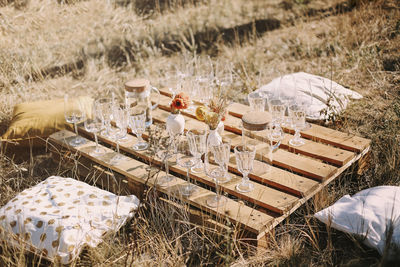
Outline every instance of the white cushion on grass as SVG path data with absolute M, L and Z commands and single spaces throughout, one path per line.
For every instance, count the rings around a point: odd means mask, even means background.
M 100 243 L 105 235 L 117 231 L 127 220 L 133 216 L 133 211 L 137 209 L 139 201 L 134 195 L 128 196 L 119 196 L 71 178 L 64 178 L 53 175 L 37 185 L 22 192 L 0 209 L 0 238 L 17 246 L 22 246 L 26 249 L 52 260 L 56 258 L 62 263 L 68 263 L 78 256 L 83 246 L 88 245 L 94 247 Z
M 281 94 L 287 97 L 294 95 L 294 91 L 297 90 L 300 92 L 299 96 L 308 97 L 308 99 L 312 93 L 312 104 L 307 105 L 307 114 L 311 115 L 310 119 L 324 120 L 328 117 L 324 114 L 319 113 L 323 110 L 328 108 L 328 102 L 330 101 L 329 105 L 334 108 L 329 109 L 330 113 L 337 113 L 345 109 L 350 99 L 360 99 L 363 97 L 356 92 L 346 88 L 339 84 L 326 78 L 319 76 L 303 72 L 299 72 L 286 75 L 276 78 L 256 91 L 261 91 L 266 92 L 269 96 Z M 311 93 L 310 90 L 308 81 L 311 81 Z M 281 89 L 278 93 L 278 88 L 279 84 Z M 281 81 L 285 81 L 281 84 L 280 86 Z
M 400 187 L 394 186 L 380 186 L 361 191 L 352 196 L 346 195 L 344 196 L 331 206 L 316 213 L 314 216 L 318 219 L 334 228 L 347 233 L 356 234 L 366 238 L 364 243 L 371 247 L 376 248 L 380 254 L 383 254 L 385 248 L 386 238 L 391 224 L 393 227 L 393 235 L 391 240 L 392 248 L 400 248 Z M 391 253 L 395 252 L 392 250 Z

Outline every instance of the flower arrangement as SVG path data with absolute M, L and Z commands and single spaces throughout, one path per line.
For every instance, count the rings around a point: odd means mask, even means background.
M 181 109 L 182 110 L 188 108 L 190 101 L 189 97 L 183 92 L 181 92 L 174 97 L 170 105 L 171 111 L 171 113 L 175 114 L 179 114 Z
M 214 92 L 212 97 L 207 107 L 205 106 L 199 106 L 196 110 L 196 118 L 201 121 L 203 121 L 209 126 L 211 130 L 215 130 L 220 122 L 220 121 L 224 121 L 229 103 L 226 92 L 222 91 L 221 86 L 218 86 Z

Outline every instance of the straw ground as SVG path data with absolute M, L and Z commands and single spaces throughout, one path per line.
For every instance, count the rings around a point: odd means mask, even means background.
M 182 66 L 195 56 L 202 58 L 205 68 L 208 54 L 214 67 L 224 72 L 227 65 L 235 73 L 236 81 L 232 88 L 233 99 L 240 102 L 246 94 L 281 74 L 303 71 L 327 77 L 362 94 L 365 98 L 352 104 L 347 111 L 331 120 L 327 126 L 361 135 L 372 139 L 370 167 L 363 175 L 359 175 L 354 167 L 275 229 L 270 247 L 260 254 L 254 255 L 235 240 L 234 233 L 211 233 L 205 229 L 186 223 L 187 213 L 183 210 L 166 205 L 150 190 L 143 197 L 143 206 L 132 221 L 114 236 L 109 237 L 98 248 L 85 250 L 73 265 L 144 265 L 232 265 L 236 266 L 287 265 L 382 265 L 392 263 L 364 245 L 356 238 L 331 229 L 313 219 L 314 212 L 326 207 L 345 194 L 351 194 L 371 186 L 399 184 L 399 152 L 400 105 L 399 92 L 400 56 L 398 47 L 400 35 L 400 13 L 398 1 L 241 1 L 170 1 L 171 5 L 154 4 L 162 1 L 139 1 L 150 4 L 141 11 L 134 7 L 137 1 L 127 1 L 122 4 L 116 1 L 73 1 L 40 1 L 30 0 L 25 6 L 12 1 L 1 2 L 0 83 L 1 96 L 0 131 L 4 132 L 10 122 L 13 105 L 24 101 L 62 97 L 64 93 L 100 95 L 111 89 L 117 90 L 121 96 L 124 81 L 133 77 L 148 77 L 154 85 L 162 84 L 166 71 L 174 66 Z M 2 154 L 0 158 L 0 205 L 4 204 L 19 192 L 38 183 L 50 175 L 75 176 L 65 166 L 54 163 L 45 149 L 28 149 L 23 152 Z M 45 260 L 2 243 L 0 250 L 0 266 L 49 265 Z M 275 22 L 274 27 L 266 22 Z

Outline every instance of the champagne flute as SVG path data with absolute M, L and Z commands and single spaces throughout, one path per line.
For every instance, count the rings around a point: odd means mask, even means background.
M 291 119 L 292 117 L 293 126 L 295 130 L 295 134 L 293 138 L 288 142 L 293 146 L 300 146 L 305 144 L 304 140 L 300 137 L 300 130 L 304 129 L 305 123 L 305 111 L 304 106 L 298 104 L 294 104 L 289 107 L 289 112 Z
M 93 156 L 97 156 L 105 153 L 105 149 L 101 147 L 99 147 L 97 134 L 102 130 L 103 126 L 103 125 L 101 117 L 101 111 L 98 104 L 97 100 L 96 99 L 93 103 L 91 112 L 91 116 L 84 121 L 84 126 L 86 130 L 87 131 L 93 133 L 94 135 L 96 145 L 94 150 L 90 151 L 89 154 Z
M 76 136 L 72 138 L 68 143 L 72 146 L 78 146 L 85 143 L 85 139 L 78 134 L 77 123 L 83 121 L 85 118 L 85 113 L 83 105 L 79 97 L 71 99 L 68 94 L 64 94 L 64 112 L 65 120 L 69 123 L 73 123 Z
M 137 136 L 138 140 L 136 144 L 133 145 L 133 149 L 137 151 L 142 151 L 147 149 L 148 147 L 148 143 L 143 140 L 142 135 L 144 132 L 146 128 L 145 122 L 146 120 L 146 114 L 145 110 L 143 110 L 137 114 L 131 114 L 129 117 L 129 125 L 133 133 Z
M 183 196 L 188 197 L 196 190 L 196 186 L 194 184 L 190 183 L 190 169 L 197 164 L 198 160 L 197 158 L 192 155 L 188 147 L 187 140 L 186 141 L 183 137 L 178 141 L 177 150 L 177 164 L 182 167 L 186 168 L 186 172 L 187 184 L 183 185 L 180 191 Z
M 207 132 L 205 129 L 190 129 L 186 134 L 189 143 L 189 147 L 191 154 L 195 156 L 197 159 L 198 163 L 190 169 L 194 173 L 200 173 L 204 171 L 204 165 L 201 159 L 201 156 L 206 152 L 206 148 Z
M 206 200 L 207 205 L 211 207 L 217 207 L 225 203 L 226 199 L 221 197 L 220 192 L 219 184 L 224 183 L 230 180 L 230 176 L 227 175 L 228 164 L 230 156 L 230 142 L 223 142 L 223 143 L 216 145 L 210 147 L 210 150 L 213 156 L 215 163 L 219 166 L 214 166 L 209 173 L 210 177 L 214 179 L 216 186 L 216 195 L 211 197 Z
M 236 190 L 244 193 L 252 191 L 254 189 L 254 185 L 253 184 L 249 182 L 248 174 L 252 171 L 256 150 L 255 146 L 247 144 L 247 145 L 242 144 L 235 147 L 234 150 L 235 155 L 236 159 L 237 168 L 242 174 L 243 175 L 242 182 L 236 186 Z

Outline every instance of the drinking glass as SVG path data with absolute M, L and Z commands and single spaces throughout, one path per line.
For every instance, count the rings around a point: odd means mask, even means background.
M 89 154 L 93 156 L 97 156 L 105 153 L 105 149 L 101 147 L 98 146 L 98 140 L 97 133 L 101 131 L 103 129 L 103 125 L 101 117 L 101 111 L 97 102 L 98 101 L 94 101 L 92 107 L 91 114 L 90 118 L 87 118 L 84 122 L 84 126 L 86 130 L 87 131 L 93 133 L 94 135 L 96 145 L 94 150 L 90 151 Z
M 64 112 L 65 120 L 69 123 L 73 123 L 76 136 L 72 138 L 68 143 L 72 146 L 78 146 L 86 142 L 84 138 L 78 135 L 77 123 L 83 121 L 85 118 L 85 113 L 83 105 L 79 97 L 78 97 L 71 99 L 68 94 L 65 94 L 64 99 Z
M 214 179 L 216 186 L 216 195 L 211 197 L 206 200 L 207 205 L 211 207 L 216 207 L 223 204 L 227 200 L 221 197 L 220 192 L 219 184 L 230 180 L 230 176 L 227 175 L 228 164 L 230 156 L 230 142 L 226 142 L 218 145 L 211 146 L 210 149 L 213 156 L 213 160 L 218 165 L 209 171 L 209 176 Z
M 269 110 L 271 114 L 272 118 L 272 124 L 276 126 L 276 125 L 280 125 L 278 126 L 281 127 L 281 125 L 284 121 L 285 115 L 285 106 L 284 102 L 279 99 L 271 99 L 269 102 Z
M 138 140 L 136 144 L 133 145 L 133 149 L 137 151 L 139 151 L 146 150 L 148 147 L 148 143 L 143 140 L 142 135 L 144 132 L 146 128 L 145 122 L 146 120 L 146 115 L 145 111 L 141 111 L 140 113 L 136 114 L 131 114 L 129 117 L 129 125 L 133 133 L 137 136 Z
M 116 143 L 116 147 L 117 153 L 112 159 L 112 164 L 116 164 L 121 161 L 124 157 L 120 152 L 120 141 L 127 135 L 128 119 L 128 110 L 123 106 L 121 106 L 117 103 L 113 108 L 113 113 L 112 115 L 116 126 L 113 137 L 115 139 Z
M 198 160 L 194 155 L 192 155 L 188 145 L 188 142 L 183 137 L 178 141 L 177 150 L 177 164 L 182 167 L 186 169 L 186 173 L 187 183 L 181 187 L 181 194 L 184 196 L 189 197 L 196 190 L 196 186 L 194 184 L 190 183 L 190 169 L 197 164 Z
M 190 151 L 192 155 L 197 158 L 198 163 L 190 169 L 194 173 L 200 173 L 204 171 L 204 165 L 201 159 L 201 156 L 206 152 L 206 148 L 207 132 L 205 129 L 190 129 L 186 134 L 188 140 L 189 146 Z
M 284 132 L 282 128 L 279 124 L 270 123 L 268 126 L 267 131 L 267 138 L 272 144 L 272 152 L 279 148 L 280 145 L 282 140 L 284 139 Z
M 279 90 L 279 99 L 284 102 L 285 108 L 284 119 L 281 125 L 282 126 L 286 127 L 290 127 L 292 123 L 291 121 L 291 117 L 289 115 L 289 106 L 293 104 L 297 96 L 296 79 L 294 75 L 287 74 L 289 75 L 285 75 L 280 78 L 278 90 Z
M 253 164 L 256 152 L 256 149 L 254 145 L 248 145 L 240 144 L 234 148 L 235 157 L 238 170 L 242 173 L 243 177 L 241 183 L 236 186 L 236 190 L 244 193 L 252 191 L 254 189 L 254 185 L 253 184 L 249 182 L 248 174 L 252 171 L 253 167 Z
M 296 104 L 289 106 L 289 112 L 290 116 L 292 119 L 293 126 L 295 130 L 295 134 L 293 138 L 288 142 L 293 146 L 300 146 L 306 143 L 304 141 L 300 136 L 300 130 L 302 130 L 305 124 L 305 111 L 304 106 Z
M 112 138 L 113 136 L 113 130 L 111 124 L 112 117 L 113 113 L 113 100 L 114 99 L 106 97 L 108 98 L 101 98 L 97 100 L 96 101 L 97 104 L 99 108 L 102 120 L 105 130 L 101 132 L 102 135 L 106 137 Z
M 166 186 L 167 186 L 168 183 L 174 179 L 174 176 L 170 175 L 169 172 L 169 159 L 172 158 L 175 153 L 174 146 L 174 140 L 168 136 L 169 137 L 162 137 L 157 140 L 156 155 L 163 163 L 165 167 L 165 175 L 157 179 L 157 184 L 161 186 L 161 187 Z M 162 130 L 163 131 L 165 130 L 165 126 Z
M 252 111 L 264 111 L 265 109 L 265 105 L 267 96 L 263 94 L 260 92 L 252 92 L 248 94 L 248 99 L 250 107 Z

